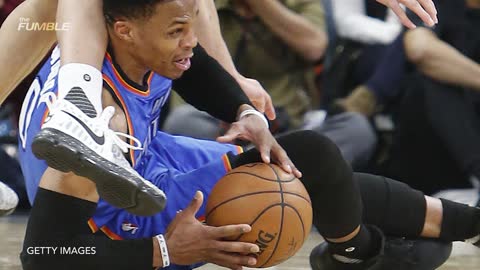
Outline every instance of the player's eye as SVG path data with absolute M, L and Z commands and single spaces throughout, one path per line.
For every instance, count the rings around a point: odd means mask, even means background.
M 172 37 L 176 37 L 180 35 L 183 31 L 183 28 L 178 28 L 174 29 L 167 34 Z

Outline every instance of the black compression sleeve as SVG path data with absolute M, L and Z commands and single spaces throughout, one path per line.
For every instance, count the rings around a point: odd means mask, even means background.
M 34 205 L 32 209 L 28 223 L 23 249 L 20 256 L 24 270 L 36 269 L 60 270 L 69 269 L 77 270 L 92 269 L 125 269 L 152 270 L 153 243 L 151 238 L 145 239 L 114 241 L 107 238 L 103 235 L 93 235 L 87 224 L 88 219 L 94 214 L 96 207 L 95 203 L 39 188 Z
M 237 112 L 239 107 L 244 104 L 251 104 L 248 98 L 235 80 L 215 59 L 208 55 L 206 51 L 199 45 L 194 50 L 194 55 L 192 59 L 192 65 L 190 69 L 184 73 L 181 78 L 173 82 L 173 87 L 185 101 L 189 103 L 198 109 L 206 112 L 219 119 L 230 123 L 236 121 Z

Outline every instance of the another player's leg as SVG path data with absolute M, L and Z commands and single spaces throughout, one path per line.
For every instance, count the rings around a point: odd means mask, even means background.
M 50 167 L 65 172 L 73 171 L 75 174 L 86 177 L 96 183 L 99 192 L 104 199 L 113 205 L 126 209 L 134 214 L 145 215 L 144 209 L 148 209 L 152 214 L 163 209 L 166 201 L 164 193 L 159 189 L 152 185 L 137 173 L 133 169 L 123 157 L 122 152 L 127 150 L 118 139 L 116 134 L 108 127 L 112 112 L 102 112 L 102 101 L 101 97 L 103 81 L 101 70 L 107 43 L 107 36 L 102 7 L 102 1 L 97 0 L 73 1 L 59 0 L 57 23 L 61 25 L 68 25 L 68 31 L 57 31 L 62 55 L 62 66 L 59 71 L 58 78 L 58 100 L 51 103 L 49 116 L 36 136 L 32 145 L 32 150 L 37 157 L 46 161 Z
M 451 247 L 449 243 L 418 239 L 414 241 L 407 241 L 400 238 L 385 238 L 384 234 L 396 236 L 390 227 L 374 226 L 364 224 L 378 225 L 367 217 L 382 217 L 383 212 L 373 210 L 370 204 L 363 205 L 361 194 L 351 170 L 342 157 L 335 145 L 327 139 L 313 132 L 303 131 L 278 138 L 278 142 L 285 149 L 292 160 L 303 174 L 302 181 L 311 195 L 314 212 L 314 224 L 322 235 L 326 238 L 328 245 L 324 245 L 322 256 L 314 255 L 314 269 L 368 269 L 373 265 L 395 269 L 407 265 L 410 270 L 416 265 L 422 265 L 423 269 L 433 269 L 448 258 Z M 405 219 L 403 211 L 394 219 L 390 217 L 390 221 L 394 222 L 399 219 L 399 236 L 411 236 L 418 237 L 422 230 L 425 218 L 420 210 L 411 210 L 417 216 L 416 223 Z M 412 197 L 417 200 L 400 205 L 409 205 L 413 209 L 425 207 L 425 200 L 422 194 L 415 193 L 408 187 L 406 193 L 402 190 L 396 195 L 401 198 Z M 377 198 L 376 204 L 389 205 L 387 199 L 396 192 L 385 188 L 385 184 L 377 179 L 374 184 L 374 188 L 384 187 L 384 190 L 368 192 L 366 196 L 374 196 L 378 193 L 385 197 Z M 232 165 L 236 166 L 261 160 L 257 150 L 250 150 L 231 161 Z M 400 212 L 397 205 L 388 207 L 389 213 Z M 440 255 L 434 258 L 430 256 L 421 256 L 426 251 Z M 395 261 L 390 258 L 401 258 Z
M 480 209 L 446 200 L 441 200 L 426 196 L 402 183 L 382 177 L 364 174 L 355 174 L 359 182 L 364 204 L 364 222 L 378 226 L 385 234 L 396 236 L 398 240 L 385 242 L 384 254 L 377 257 L 375 266 L 394 265 L 400 269 L 435 269 L 447 259 L 451 251 L 450 241 L 464 241 L 480 247 Z M 328 244 L 321 244 L 312 251 L 311 260 L 315 270 L 327 266 L 331 269 L 358 269 L 343 263 L 336 261 Z M 405 254 L 416 254 L 405 261 Z
M 55 31 L 28 31 L 26 26 L 27 22 L 32 23 L 36 22 L 41 23 L 55 21 L 55 15 L 57 4 L 57 0 L 27 0 L 15 9 L 9 16 L 0 29 L 0 62 L 4 68 L 0 72 L 0 103 L 2 103 L 14 89 L 40 62 L 51 48 L 55 41 Z

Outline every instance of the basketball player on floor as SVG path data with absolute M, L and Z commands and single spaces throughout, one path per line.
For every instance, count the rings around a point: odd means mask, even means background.
M 108 192 L 103 192 L 104 198 L 118 207 L 126 208 L 136 214 L 136 207 L 149 208 L 153 214 L 163 208 L 165 199 L 160 190 L 151 186 L 129 166 L 122 168 L 116 166 L 111 151 L 115 138 L 107 138 L 113 135 L 102 122 L 101 111 L 101 74 L 96 70 L 100 69 L 107 42 L 105 29 L 100 27 L 104 22 L 100 0 L 72 1 L 60 0 L 58 8 L 58 26 L 68 25 L 68 31 L 58 31 L 58 38 L 62 52 L 62 62 L 59 74 L 59 97 L 51 116 L 54 120 L 45 125 L 37 140 L 39 147 L 35 148 L 37 156 L 46 159 L 51 166 L 64 171 L 71 171 L 86 176 L 95 181 L 111 181 Z M 21 18 L 29 18 L 29 22 L 34 23 L 54 22 L 57 0 L 30 0 L 23 3 L 9 18 L 3 26 L 0 33 L 0 44 L 5 50 L 0 53 L 0 60 L 12 68 L 0 72 L 1 101 L 5 99 L 12 89 L 37 65 L 56 40 L 53 31 L 26 31 L 20 28 Z M 270 97 L 257 81 L 243 77 L 236 72 L 226 49 L 222 50 L 218 43 L 223 41 L 218 31 L 203 31 L 202 37 L 209 40 L 209 48 L 218 48 L 216 56 L 233 73 L 260 110 L 265 111 L 270 118 L 275 117 Z M 204 28 L 218 28 L 218 22 L 210 18 L 211 12 L 216 12 L 212 1 L 202 1 L 202 15 L 198 25 Z M 75 139 L 89 133 L 81 124 L 74 121 L 71 114 L 95 132 L 100 138 L 103 134 L 107 137 L 105 145 L 98 145 L 92 138 L 78 143 Z M 18 46 L 26 46 L 25 55 L 16 54 L 13 60 L 10 51 L 19 50 Z M 70 125 L 58 126 L 58 122 L 70 122 Z M 106 185 L 98 185 L 101 191 Z
M 380 177 L 362 174 L 353 174 L 336 147 L 328 139 L 309 131 L 293 133 L 274 140 L 264 122 L 264 118 L 253 110 L 246 96 L 236 89 L 223 87 L 233 80 L 201 47 L 197 47 L 193 26 L 198 10 L 195 0 L 152 1 L 104 0 L 110 40 L 110 53 L 106 55 L 102 70 L 105 84 L 103 104 L 117 108 L 111 125 L 117 130 L 135 136 L 144 143 L 142 151 L 131 151 L 132 146 L 118 140 L 117 144 L 130 149 L 130 158 L 137 171 L 167 193 L 170 199 L 164 211 L 152 217 L 138 217 L 100 200 L 94 183 L 76 175 L 59 173 L 34 158 L 29 146 L 43 121 L 50 121 L 46 109 L 54 104 L 59 51 L 55 50 L 39 74 L 38 88 L 32 88 L 24 105 L 24 111 L 33 113 L 22 117 L 30 120 L 20 145 L 22 169 L 34 172 L 26 179 L 31 191 L 39 185 L 27 230 L 22 257 L 23 269 L 146 269 L 171 265 L 178 269 L 190 269 L 203 262 L 209 262 L 235 269 L 255 264 L 255 259 L 244 255 L 259 250 L 254 244 L 221 241 L 222 238 L 250 230 L 249 225 L 235 225 L 216 228 L 203 225 L 196 219 L 204 215 L 203 194 L 208 195 L 215 183 L 230 169 L 244 164 L 261 161 L 273 149 L 272 160 L 291 168 L 302 180 L 312 199 L 315 226 L 328 242 L 317 247 L 310 258 L 314 269 L 434 269 L 448 257 L 451 246 L 438 241 L 396 239 L 394 243 L 383 235 L 432 238 L 449 242 L 477 237 L 480 232 L 480 210 L 451 202 L 431 198 L 400 183 Z M 173 85 L 186 100 L 223 120 L 236 123 L 221 141 L 243 138 L 252 141 L 262 153 L 255 149 L 236 155 L 241 150 L 232 145 L 171 136 L 156 130 L 160 109 L 169 92 L 171 80 L 182 76 Z M 95 247 L 95 253 L 87 256 L 30 255 L 26 250 L 36 246 Z M 39 94 L 46 104 L 31 104 L 31 98 Z M 280 146 L 284 148 L 303 174 L 297 171 Z M 100 235 L 91 235 L 99 230 L 117 241 L 111 241 Z M 110 119 L 114 111 L 108 106 L 104 113 Z
M 59 87 L 57 104 L 52 107 L 51 117 L 55 120 L 45 124 L 36 141 L 38 146 L 35 150 L 37 156 L 46 160 L 50 166 L 65 171 L 72 171 L 77 174 L 85 176 L 99 184 L 98 188 L 106 200 L 119 207 L 127 208 L 134 214 L 137 208 L 150 208 L 154 213 L 164 208 L 165 198 L 163 192 L 150 185 L 129 166 L 122 168 L 115 165 L 115 159 L 111 150 L 116 141 L 114 133 L 103 124 L 105 116 L 101 116 L 101 76 L 100 72 L 103 54 L 106 47 L 106 37 L 101 14 L 101 2 L 97 0 L 73 1 L 59 0 L 57 25 L 69 25 L 71 31 L 58 31 L 57 36 L 62 52 L 62 62 L 58 78 Z M 41 31 L 19 32 L 19 19 L 26 18 L 39 23 L 55 21 L 56 0 L 28 0 L 7 19 L 0 32 L 0 47 L 5 48 L 0 53 L 0 61 L 11 68 L 0 71 L 0 100 L 4 100 L 15 86 L 36 66 L 50 48 L 55 38 L 53 32 Z M 201 32 L 207 48 L 235 77 L 254 104 L 261 112 L 265 112 L 271 120 L 275 117 L 270 98 L 257 82 L 243 77 L 235 69 L 219 33 L 217 20 L 210 15 L 215 12 L 212 1 L 202 1 L 203 9 L 202 18 L 204 27 Z M 432 25 L 436 19 L 436 12 L 432 0 L 406 1 L 406 5 L 419 15 L 427 24 Z M 407 26 L 414 27 L 398 4 L 403 2 L 379 0 L 392 8 Z M 80 142 L 75 139 L 88 135 L 88 130 L 83 127 L 95 130 L 96 135 L 105 136 L 107 144 L 99 145 L 90 139 Z M 57 125 L 61 122 L 67 122 L 71 125 Z M 11 51 L 21 52 L 11 55 Z M 112 185 L 105 185 L 106 181 Z M 75 118 L 81 121 L 76 123 Z M 108 186 L 108 190 L 102 190 Z

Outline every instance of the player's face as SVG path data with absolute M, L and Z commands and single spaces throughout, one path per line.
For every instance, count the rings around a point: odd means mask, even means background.
M 136 23 L 135 26 L 136 37 L 134 41 L 135 53 L 141 62 L 147 67 L 156 73 L 172 79 L 179 78 L 185 71 L 189 69 L 191 64 L 190 59 L 193 55 L 192 49 L 197 45 L 197 38 L 194 31 L 194 25 L 198 12 L 198 7 L 197 0 L 176 0 L 158 4 L 155 13 L 148 20 Z

